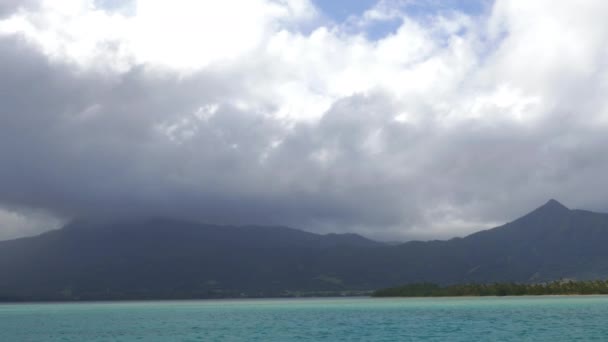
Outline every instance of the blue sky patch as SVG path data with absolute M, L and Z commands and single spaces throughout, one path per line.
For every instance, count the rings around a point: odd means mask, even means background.
M 457 11 L 473 15 L 478 15 L 483 13 L 492 6 L 493 0 L 393 0 L 384 2 L 385 4 L 398 7 L 404 13 L 412 17 L 425 17 L 435 15 L 444 12 L 450 12 Z M 372 8 L 381 1 L 378 0 L 313 0 L 318 8 L 331 20 L 338 24 L 344 23 L 350 18 L 360 16 L 366 11 Z M 364 28 L 364 32 L 367 37 L 374 40 L 382 38 L 389 34 L 393 33 L 398 29 L 402 22 L 401 18 L 395 18 L 390 20 L 374 22 Z

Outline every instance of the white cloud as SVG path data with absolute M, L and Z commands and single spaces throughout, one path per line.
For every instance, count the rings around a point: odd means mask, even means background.
M 51 230 L 59 228 L 65 223 L 63 220 L 58 219 L 54 216 L 40 211 L 33 211 L 29 210 L 25 211 L 21 211 L 4 209 L 0 209 L 0 241 L 33 235 L 38 233 L 42 230 Z

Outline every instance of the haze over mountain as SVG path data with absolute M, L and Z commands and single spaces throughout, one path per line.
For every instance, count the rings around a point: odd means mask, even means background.
M 157 219 L 138 222 L 74 222 L 59 230 L 45 233 L 39 236 L 0 242 L 0 297 L 18 299 L 202 298 L 230 296 L 272 296 L 324 291 L 368 290 L 407 283 L 427 281 L 445 284 L 469 282 L 539 282 L 563 278 L 584 279 L 607 278 L 608 272 L 608 215 L 581 210 L 571 210 L 552 199 L 543 206 L 516 220 L 499 227 L 448 241 L 410 242 L 397 245 L 378 243 L 354 234 L 320 235 L 283 227 L 246 226 L 242 227 L 208 225 L 174 220 Z

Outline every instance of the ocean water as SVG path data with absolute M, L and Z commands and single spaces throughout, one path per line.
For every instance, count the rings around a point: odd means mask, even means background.
M 88 303 L 0 304 L 0 341 L 90 342 L 99 341 L 279 341 L 283 342 L 298 341 L 608 341 L 608 296 L 549 297 L 372 299 L 367 298 L 185 301 Z

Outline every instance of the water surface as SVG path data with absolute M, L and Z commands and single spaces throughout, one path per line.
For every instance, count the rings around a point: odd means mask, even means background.
M 90 342 L 107 341 L 282 341 L 481 341 L 608 341 L 608 296 L 558 296 L 554 297 L 457 298 L 376 299 L 369 298 L 245 300 L 84 303 L 16 304 L 0 304 L 0 341 Z

